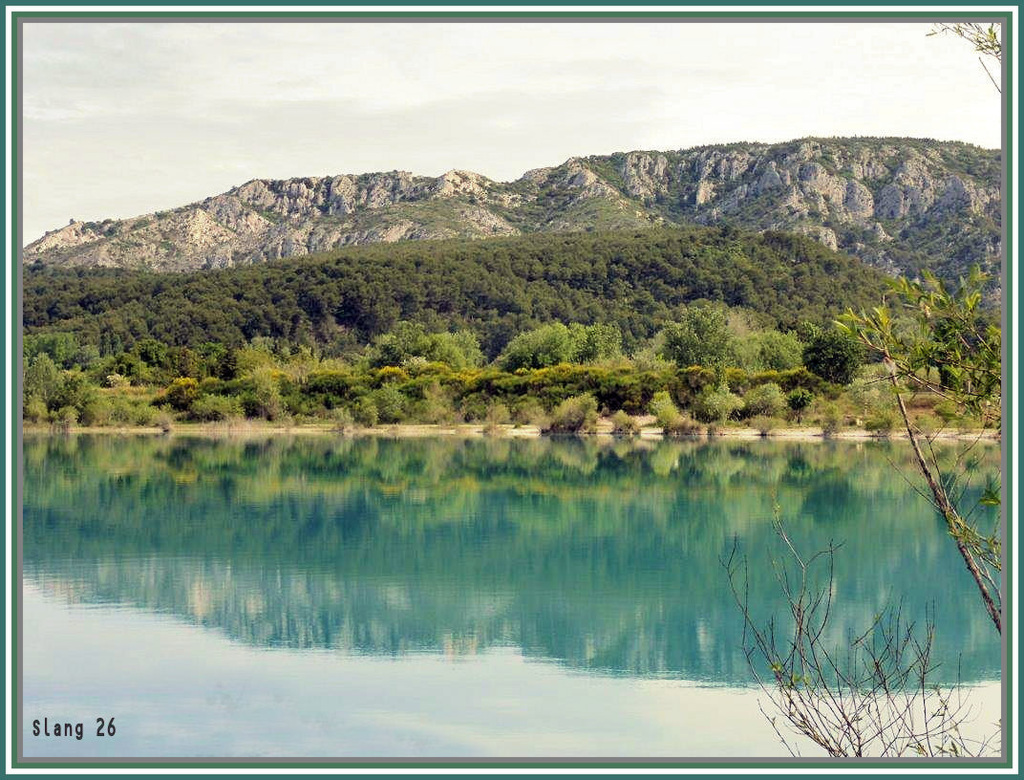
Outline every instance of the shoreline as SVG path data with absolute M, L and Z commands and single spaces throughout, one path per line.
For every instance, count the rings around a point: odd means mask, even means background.
M 274 436 L 317 436 L 408 438 L 454 437 L 463 438 L 583 438 L 642 440 L 678 439 L 682 440 L 713 439 L 815 441 L 865 441 L 910 440 L 905 430 L 895 430 L 886 436 L 859 429 L 842 430 L 827 436 L 818 427 L 778 428 L 765 435 L 750 427 L 722 427 L 713 432 L 679 436 L 664 435 L 661 428 L 654 426 L 644 428 L 637 434 L 614 434 L 610 421 L 601 420 L 595 433 L 543 434 L 538 426 L 505 424 L 489 431 L 484 423 L 462 423 L 449 425 L 405 423 L 340 429 L 329 423 L 281 424 L 264 421 L 245 420 L 228 422 L 176 423 L 168 430 L 150 426 L 72 426 L 66 431 L 54 430 L 50 425 L 22 424 L 22 434 L 45 435 L 130 435 L 219 437 Z M 982 429 L 969 431 L 943 430 L 932 435 L 935 440 L 949 441 L 980 440 L 995 443 L 1002 441 L 999 431 Z

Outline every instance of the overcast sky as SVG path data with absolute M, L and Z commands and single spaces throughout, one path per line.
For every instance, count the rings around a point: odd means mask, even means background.
M 505 182 L 532 168 L 559 164 L 570 157 L 642 149 L 668 150 L 729 141 L 782 141 L 805 136 L 908 136 L 967 141 L 992 149 L 1000 145 L 1000 98 L 967 44 L 949 36 L 926 37 L 930 25 L 913 23 L 615 23 L 281 23 L 25 23 L 23 40 L 24 244 L 73 219 L 123 218 L 192 202 L 258 177 L 281 178 L 400 169 L 427 176 L 462 167 Z

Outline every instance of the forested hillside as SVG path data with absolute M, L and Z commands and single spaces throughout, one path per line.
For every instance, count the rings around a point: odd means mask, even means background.
M 788 329 L 803 321 L 826 322 L 849 306 L 857 308 L 877 304 L 884 288 L 883 275 L 806 237 L 774 232 L 755 234 L 724 228 L 690 228 L 600 233 L 541 234 L 483 241 L 410 242 L 349 248 L 311 257 L 229 269 L 179 274 L 103 269 L 25 268 L 24 319 L 25 333 L 62 332 L 74 334 L 79 343 L 95 345 L 102 355 L 115 354 L 148 337 L 173 346 L 196 346 L 209 342 L 236 346 L 261 335 L 335 354 L 367 342 L 403 320 L 420 323 L 432 330 L 468 329 L 477 334 L 484 352 L 493 358 L 515 334 L 555 321 L 611 324 L 620 328 L 626 349 L 647 338 L 690 303 L 701 300 L 719 302 L 761 315 L 765 325 Z

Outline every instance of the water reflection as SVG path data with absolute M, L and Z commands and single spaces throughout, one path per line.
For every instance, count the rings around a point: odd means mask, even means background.
M 750 557 L 751 609 L 765 619 L 782 608 L 768 553 L 778 548 L 771 526 L 773 502 L 779 502 L 792 537 L 807 551 L 842 541 L 835 572 L 835 638 L 864 628 L 883 605 L 902 599 L 905 612 L 920 616 L 933 605 L 939 619 L 936 656 L 947 679 L 959 669 L 965 680 L 999 679 L 999 645 L 937 517 L 903 479 L 913 473 L 909 450 L 900 444 L 582 440 L 405 440 L 329 438 L 233 440 L 82 436 L 25 440 L 24 574 L 36 587 L 76 604 L 117 603 L 189 621 L 252 647 L 335 650 L 345 654 L 405 657 L 414 652 L 466 656 L 501 647 L 594 673 L 745 684 L 751 678 L 741 647 L 742 624 L 719 561 L 735 540 Z M 998 450 L 986 449 L 979 472 L 998 472 Z

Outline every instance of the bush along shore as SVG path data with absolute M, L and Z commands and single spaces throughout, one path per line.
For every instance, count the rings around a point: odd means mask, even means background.
M 422 326 L 404 322 L 353 354 L 333 358 L 261 337 L 235 348 L 209 342 L 192 349 L 144 338 L 129 351 L 102 357 L 68 333 L 26 336 L 23 416 L 27 430 L 111 430 L 220 432 L 263 431 L 416 434 L 612 434 L 620 436 L 740 435 L 745 436 L 896 436 L 902 430 L 883 365 L 866 363 L 859 345 L 834 329 L 806 326 L 792 332 L 754 328 L 724 307 L 693 307 L 630 356 L 623 355 L 619 333 L 613 326 L 551 324 L 517 335 L 487 364 L 472 332 L 431 332 Z M 907 397 L 909 411 L 920 430 L 948 436 L 981 430 L 983 423 L 937 394 L 921 391 Z M 998 421 L 988 423 L 990 436 L 998 436 Z

